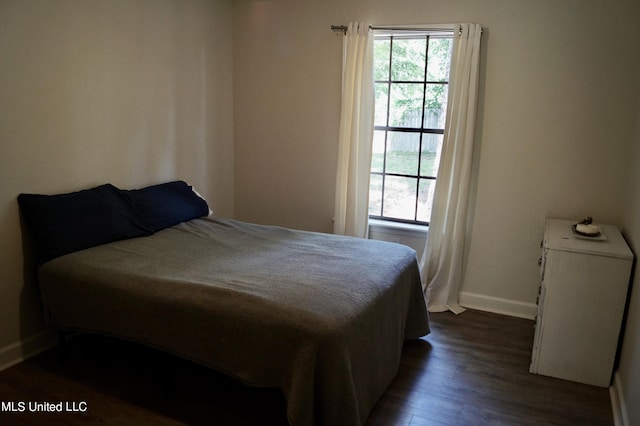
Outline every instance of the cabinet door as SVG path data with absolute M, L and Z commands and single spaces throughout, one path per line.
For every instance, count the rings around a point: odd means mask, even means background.
M 540 333 L 536 373 L 600 386 L 609 386 L 619 333 L 626 295 L 626 290 L 631 264 L 630 260 L 555 250 L 549 250 L 546 256 L 544 272 L 543 293 L 541 300 L 542 312 L 540 324 L 541 329 L 535 331 Z

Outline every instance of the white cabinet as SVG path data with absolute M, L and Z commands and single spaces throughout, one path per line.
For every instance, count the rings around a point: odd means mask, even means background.
M 547 219 L 542 247 L 541 267 L 540 271 L 541 283 L 531 366 L 529 372 L 604 387 L 609 387 L 617 349 L 633 259 L 633 254 L 616 226 L 599 224 L 602 232 L 597 238 L 581 237 L 574 233 L 572 226 L 576 221 Z

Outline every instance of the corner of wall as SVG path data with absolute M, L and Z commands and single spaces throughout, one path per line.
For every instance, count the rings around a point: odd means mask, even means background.
M 621 379 L 618 372 L 615 372 L 613 383 L 609 389 L 611 402 L 614 421 L 614 426 L 628 426 L 630 425 L 627 412 L 626 404 L 622 388 Z
M 55 334 L 52 330 L 46 330 L 37 334 L 4 347 L 0 349 L 0 371 L 4 370 L 25 360 L 49 349 L 57 345 L 57 338 Z

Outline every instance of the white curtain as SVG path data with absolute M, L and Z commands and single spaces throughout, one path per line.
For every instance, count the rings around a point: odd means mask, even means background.
M 372 149 L 374 106 L 373 58 L 373 37 L 367 23 L 349 23 L 343 43 L 343 67 L 341 112 L 339 132 L 339 143 L 334 222 L 334 233 L 366 238 L 368 233 L 368 208 L 370 172 Z
M 465 310 L 458 303 L 459 284 L 462 278 L 463 260 L 468 217 L 467 213 L 470 188 L 478 85 L 480 39 L 482 30 L 479 24 L 461 24 L 460 36 L 454 36 L 452 52 L 446 125 L 439 168 L 434 195 L 433 207 L 426 245 L 420 264 L 423 283 L 423 288 L 429 311 L 437 312 L 450 310 L 457 314 Z

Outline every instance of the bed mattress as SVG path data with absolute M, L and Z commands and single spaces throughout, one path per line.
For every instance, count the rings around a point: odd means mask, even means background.
M 360 425 L 396 374 L 404 340 L 417 338 L 430 332 L 415 253 L 412 249 L 398 244 L 252 224 L 232 220 L 201 218 L 179 224 L 148 236 L 109 243 L 62 256 L 43 264 L 39 271 L 39 282 L 45 306 L 54 325 L 62 329 L 103 333 L 147 344 L 209 366 L 232 376 L 249 385 L 280 388 L 286 398 L 288 421 L 294 425 Z

